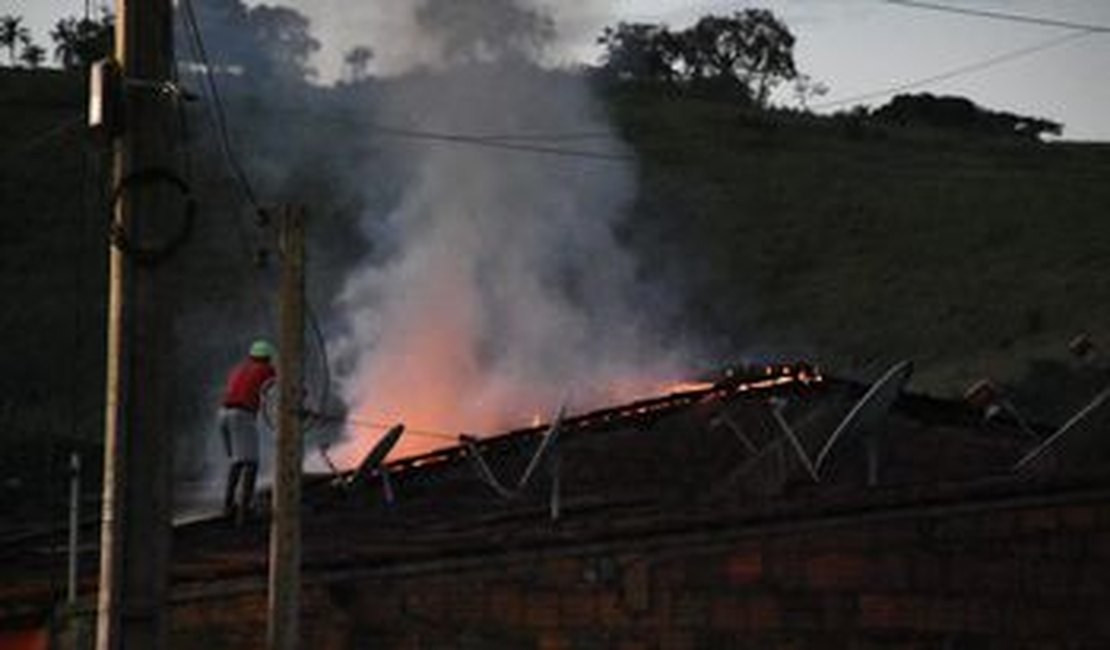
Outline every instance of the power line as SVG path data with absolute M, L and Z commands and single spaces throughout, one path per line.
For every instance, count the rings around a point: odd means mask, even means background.
M 407 129 L 368 124 L 367 127 L 376 132 L 393 137 L 427 141 L 470 145 L 494 149 L 541 154 L 554 156 L 614 161 L 633 161 L 635 157 L 624 154 L 616 154 L 574 149 L 568 149 L 546 146 L 525 144 L 504 139 L 494 139 L 482 136 L 474 136 Z
M 555 156 L 625 162 L 635 160 L 631 155 L 579 149 L 571 149 L 527 143 L 531 141 L 550 141 L 610 137 L 612 135 L 599 132 L 567 133 L 500 134 L 467 134 L 425 130 L 391 126 L 354 118 L 339 116 L 316 116 L 306 111 L 293 108 L 276 108 L 274 112 L 296 115 L 306 119 L 314 118 L 318 121 L 355 126 L 386 136 L 414 140 L 463 145 Z
M 212 68 L 192 0 L 182 0 L 183 9 L 182 14 L 186 23 L 186 31 L 191 38 L 191 46 L 201 65 L 202 73 L 208 87 L 212 103 L 217 135 L 227 162 L 246 199 L 255 211 L 257 216 L 261 219 L 263 212 L 254 190 L 232 146 L 225 109 L 218 86 L 212 73 Z
M 399 423 L 396 422 L 390 423 L 323 412 L 307 412 L 303 414 L 309 418 L 328 423 L 349 425 L 357 428 L 388 429 Z M 405 433 L 417 436 L 458 442 L 459 435 L 443 431 L 427 429 L 420 429 L 405 427 Z
M 224 107 L 216 81 L 212 75 L 208 56 L 191 0 L 181 0 L 182 10 L 179 14 L 192 56 L 201 63 L 205 83 L 201 83 L 201 92 L 206 97 L 205 111 L 221 149 L 226 164 L 243 197 L 255 212 L 260 222 L 263 212 L 254 190 L 232 146 Z M 249 301 L 261 323 L 267 320 L 269 311 L 263 295 L 265 286 L 260 283 L 254 268 L 254 255 L 257 245 L 252 241 L 239 215 L 234 215 L 232 219 L 241 251 L 241 260 L 247 267 L 248 283 L 255 283 L 258 291 L 252 290 Z M 187 124 L 187 111 L 181 110 L 181 118 L 183 125 Z
M 812 109 L 826 109 L 883 97 L 896 93 L 914 89 L 964 76 L 990 68 L 1089 36 L 1097 32 L 1089 31 L 1071 33 L 1030 46 L 1011 51 L 920 79 L 886 88 L 813 105 Z
M 1046 26 L 1058 27 L 1095 33 L 1110 33 L 1110 26 L 1074 22 L 1055 19 L 987 10 L 974 9 L 914 0 L 883 0 L 889 4 L 893 4 L 915 8 L 1001 20 Z

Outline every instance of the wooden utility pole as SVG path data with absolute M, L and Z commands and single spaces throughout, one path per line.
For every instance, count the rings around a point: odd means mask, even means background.
M 109 286 L 104 479 L 100 577 L 96 649 L 101 650 L 161 649 L 166 646 L 167 584 L 169 548 L 172 442 L 167 416 L 167 359 L 172 355 L 172 291 L 167 289 L 167 266 L 145 263 L 137 251 L 157 248 L 181 222 L 170 215 L 180 214 L 179 196 L 153 177 L 172 178 L 172 96 L 158 90 L 170 81 L 172 65 L 172 10 L 170 0 L 116 0 L 116 33 L 115 56 L 124 77 L 122 103 L 124 122 L 115 143 L 114 181 L 116 190 Z
M 270 549 L 268 647 L 272 650 L 296 650 L 299 646 L 301 536 L 300 513 L 303 449 L 301 428 L 304 313 L 304 262 L 305 210 L 300 207 L 287 207 L 282 214 L 280 241 L 281 261 L 279 368 L 279 408 Z

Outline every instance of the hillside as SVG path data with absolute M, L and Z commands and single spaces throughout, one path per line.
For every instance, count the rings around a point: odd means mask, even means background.
M 911 131 L 793 115 L 745 115 L 718 104 L 632 94 L 616 98 L 613 113 L 642 159 L 641 200 L 628 236 L 646 255 L 648 271 L 681 284 L 699 323 L 728 350 L 814 359 L 839 372 L 870 376 L 901 357 L 920 361 L 915 387 L 937 393 L 957 393 L 971 380 L 986 374 L 1013 381 L 1020 377 L 1030 359 L 1042 356 L 1064 359 L 1069 338 L 1082 330 L 1105 342 L 1110 331 L 1106 305 L 1110 247 L 1105 217 L 1110 206 L 1110 146 L 964 139 L 940 132 Z
M 106 283 L 105 238 L 104 187 L 95 180 L 103 177 L 108 158 L 92 147 L 82 133 L 84 88 L 80 80 L 57 73 L 0 70 L 0 203 L 0 286 L 5 302 L 0 317 L 0 418 L 4 447 L 0 459 L 0 516 L 31 511 L 41 498 L 61 509 L 65 494 L 65 474 L 70 451 L 84 451 L 87 477 L 94 478 L 99 464 L 97 441 L 103 426 L 102 393 L 104 321 L 104 288 Z
M 1041 358 L 1066 360 L 1066 343 L 1076 332 L 1087 331 L 1098 341 L 1110 341 L 1110 225 L 1110 146 L 967 139 L 940 132 L 912 131 L 801 115 L 744 113 L 719 103 L 628 90 L 607 97 L 615 123 L 638 155 L 641 194 L 620 235 L 639 254 L 642 274 L 683 304 L 681 328 L 706 344 L 705 362 L 712 365 L 743 357 L 808 359 L 838 373 L 868 379 L 896 360 L 909 357 L 919 361 L 915 390 L 956 395 L 972 380 L 987 374 L 1011 383 L 1025 382 L 1030 361 Z M 4 308 L 0 410 L 4 415 L 3 474 L 10 477 L 44 475 L 60 487 L 66 452 L 76 444 L 93 452 L 101 428 L 107 151 L 84 138 L 80 126 L 84 90 L 81 81 L 55 72 L 0 71 L 0 180 Z M 244 274 L 244 243 L 216 230 L 239 216 L 225 204 L 233 189 L 220 164 L 197 164 L 208 176 L 200 241 L 183 286 L 183 359 L 179 381 L 191 397 L 181 420 L 206 423 L 213 371 L 203 359 L 232 360 L 244 332 L 221 331 L 213 322 L 234 322 L 242 331 L 260 326 L 268 301 Z M 316 250 L 332 250 L 347 238 L 333 218 L 316 220 Z M 10 480 L 3 490 L 27 494 Z M 47 498 L 61 500 L 61 488 Z

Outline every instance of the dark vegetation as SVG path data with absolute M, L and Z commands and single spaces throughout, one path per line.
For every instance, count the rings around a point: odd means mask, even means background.
M 902 357 L 920 362 L 913 388 L 952 396 L 981 376 L 996 376 L 1050 419 L 1087 397 L 1085 383 L 1068 382 L 1066 341 L 1083 330 L 1097 342 L 1110 341 L 1110 235 L 1105 224 L 1110 205 L 1110 146 L 1039 142 L 1062 127 L 1044 120 L 989 111 L 960 98 L 900 97 L 883 107 L 823 117 L 768 106 L 769 89 L 801 79 L 790 54 L 794 37 L 770 15 L 746 13 L 673 32 L 663 26 L 619 25 L 602 36 L 610 52 L 595 79 L 617 127 L 638 155 L 641 194 L 620 235 L 642 260 L 641 274 L 684 302 L 685 329 L 708 343 L 707 359 L 715 363 L 746 357 L 809 359 L 837 373 L 868 378 Z M 73 448 L 84 450 L 94 485 L 102 423 L 108 152 L 81 130 L 84 102 L 83 53 L 71 72 L 0 69 L 0 265 L 5 307 L 0 315 L 1 517 L 14 519 L 43 504 L 60 513 L 66 457 Z M 298 200 L 313 206 L 312 274 L 319 305 L 361 247 L 351 219 L 369 199 L 347 189 L 365 181 L 348 177 L 381 152 L 365 143 L 336 150 L 324 143 L 347 140 L 352 121 L 339 108 L 389 90 L 388 83 L 369 76 L 370 47 L 349 52 L 343 82 L 332 88 L 306 86 L 309 56 L 318 46 L 296 13 L 260 13 L 233 0 L 197 4 L 202 22 L 219 12 L 252 36 L 211 52 L 213 68 L 243 72 L 223 80 L 232 116 L 235 141 L 266 201 Z M 174 370 L 187 403 L 176 418 L 203 427 L 222 371 L 243 344 L 272 321 L 270 273 L 256 269 L 257 251 L 268 244 L 252 225 L 253 214 L 210 133 L 212 98 L 206 96 L 188 112 L 192 128 L 186 161 L 201 202 L 201 217 L 181 280 L 180 356 Z M 717 58 L 692 51 L 712 33 L 735 49 Z M 774 66 L 754 67 L 741 47 L 772 47 Z M 744 40 L 752 20 L 772 39 Z M 259 93 L 289 88 L 277 104 Z M 93 53 L 81 39 L 66 51 Z M 377 178 L 376 191 L 388 196 L 389 183 Z M 185 80 L 192 89 L 204 88 L 200 77 Z M 178 458 L 196 457 L 196 449 L 183 448 Z M 276 141 L 262 135 L 276 130 L 286 134 Z M 277 55 L 266 42 L 285 43 Z
M 606 28 L 598 42 L 606 48 L 600 73 L 605 79 L 622 83 L 655 84 L 711 95 L 741 103 L 767 107 L 772 90 L 781 83 L 799 79 L 793 57 L 795 38 L 786 25 L 768 10 L 749 8 L 727 16 L 706 15 L 687 29 L 675 32 L 668 25 L 644 23 L 620 23 L 615 27 Z
M 943 130 L 958 131 L 971 135 L 1038 139 L 1043 135 L 1061 136 L 1063 129 L 1062 124 L 1039 118 L 1023 116 L 1008 112 L 984 109 L 966 98 L 947 96 L 935 96 L 926 93 L 914 95 L 898 95 L 887 104 L 870 113 L 865 110 L 857 112 L 874 121 L 902 126 L 930 127 Z

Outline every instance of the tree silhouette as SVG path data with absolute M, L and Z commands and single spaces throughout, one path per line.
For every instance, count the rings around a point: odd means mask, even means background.
M 57 22 L 50 35 L 55 44 L 54 57 L 65 69 L 84 69 L 96 61 L 109 56 L 113 49 L 114 29 L 114 17 L 106 12 L 100 20 L 70 18 L 65 18 Z
M 605 72 L 617 79 L 629 81 L 672 81 L 679 75 L 675 67 L 682 54 L 680 39 L 664 25 L 657 24 L 620 22 L 615 28 L 607 26 L 597 42 L 605 47 L 603 62 Z
M 795 38 L 786 26 L 770 10 L 746 9 L 727 16 L 705 15 L 689 28 L 679 32 L 671 32 L 665 25 L 620 23 L 616 28 L 606 28 L 598 42 L 606 48 L 602 58 L 604 71 L 617 80 L 672 80 L 732 97 L 753 100 L 759 107 L 767 107 L 772 90 L 779 84 L 799 78 L 793 56 Z M 806 93 L 818 90 L 818 86 L 807 79 L 802 85 Z
M 33 69 L 39 68 L 46 59 L 46 49 L 38 45 L 27 42 L 20 55 L 20 60 L 29 67 Z
M 1045 135 L 1062 135 L 1063 125 L 1043 118 L 1020 115 L 1003 111 L 994 111 L 981 107 L 969 99 L 957 96 L 935 96 L 928 93 L 899 95 L 870 114 L 873 120 L 901 126 L 921 126 L 958 131 L 985 136 L 1014 137 L 1035 140 Z
M 247 18 L 249 27 L 255 40 L 264 54 L 261 71 L 279 77 L 294 80 L 314 78 L 317 73 L 308 63 L 310 58 L 321 46 L 320 42 L 310 34 L 308 18 L 295 10 L 283 7 L 260 5 L 249 10 Z
M 30 37 L 29 30 L 22 23 L 22 17 L 10 15 L 5 15 L 0 18 L 0 45 L 8 49 L 9 63 L 15 66 L 16 60 L 16 52 L 19 45 L 29 43 Z
M 770 10 L 749 8 L 726 17 L 709 15 L 703 17 L 691 28 L 682 33 L 683 61 L 692 79 L 732 82 L 746 89 L 760 107 L 767 106 L 771 90 L 781 82 L 796 79 L 797 73 L 793 58 L 794 37 L 786 26 Z
M 196 38 L 182 27 L 192 22 L 191 18 L 195 17 L 196 27 L 202 34 L 207 61 L 199 61 L 199 53 L 192 47 L 182 47 L 178 53 L 180 62 L 198 65 L 205 63 L 214 72 L 232 74 L 258 80 L 302 81 L 316 76 L 316 70 L 309 65 L 312 55 L 321 48 L 320 42 L 311 35 L 309 19 L 294 9 L 261 4 L 250 8 L 241 0 L 193 0 L 191 8 L 181 6 L 178 11 L 185 11 L 187 20 L 178 22 L 176 41 L 185 46 Z
M 372 49 L 366 46 L 357 46 L 348 51 L 344 56 L 344 76 L 349 83 L 356 83 L 364 80 L 368 77 L 369 63 L 374 57 L 374 53 Z

